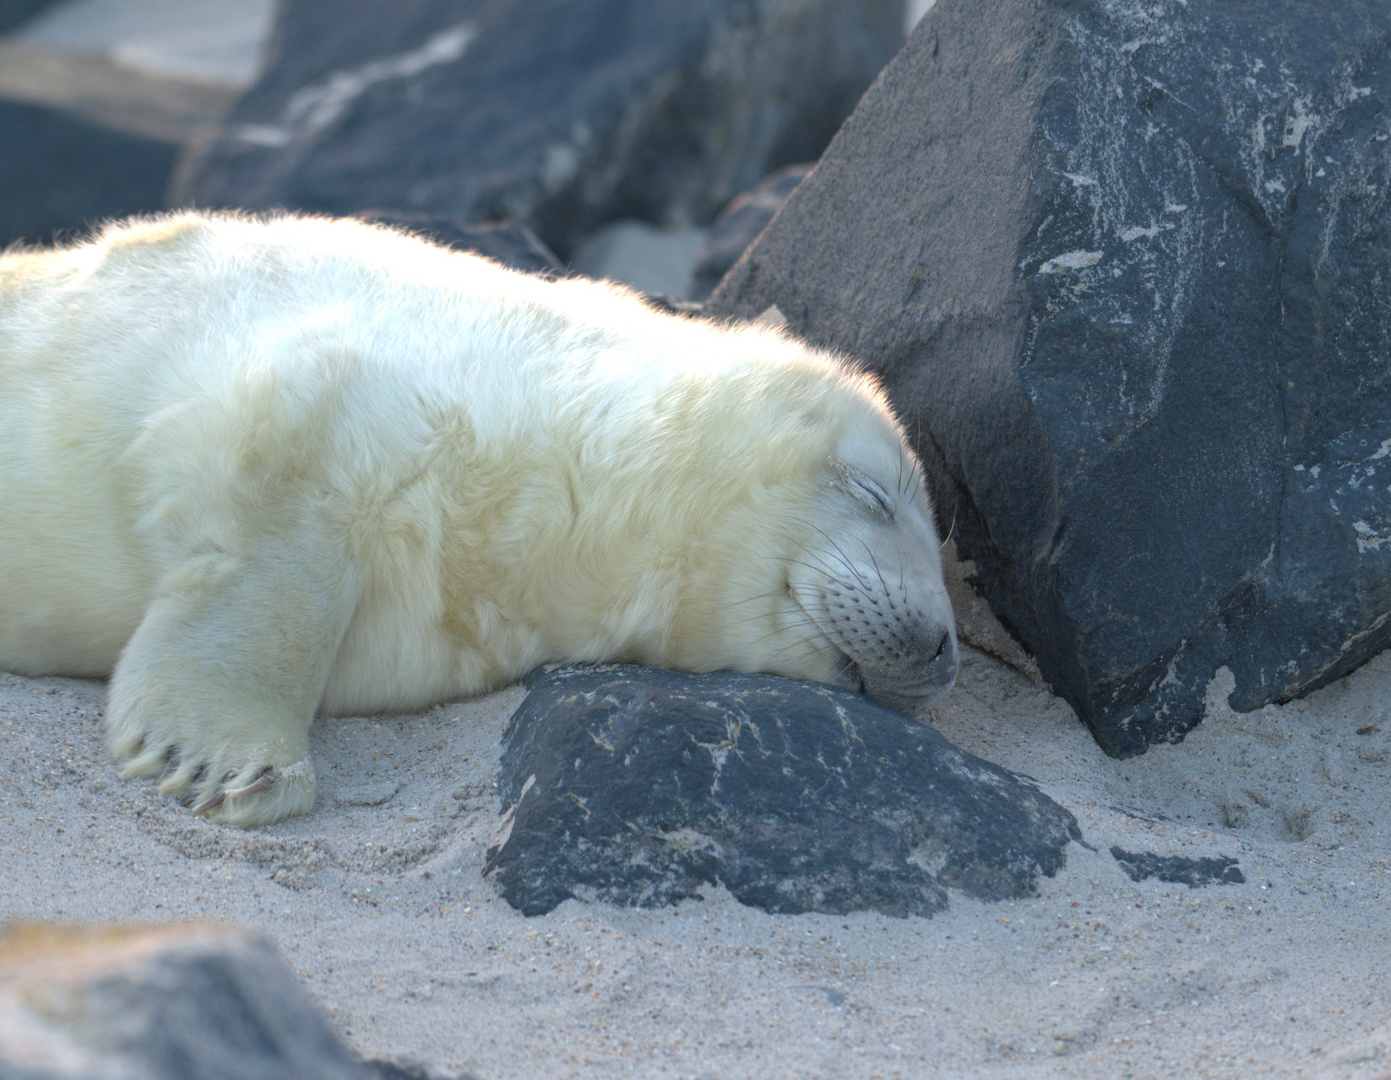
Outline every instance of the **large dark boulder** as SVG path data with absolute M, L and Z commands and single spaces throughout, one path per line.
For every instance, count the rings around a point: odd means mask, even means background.
M 674 3 L 610 0 L 351 0 L 283 0 L 278 9 L 268 68 L 219 134 L 203 145 L 180 187 L 180 197 L 207 206 L 279 207 L 348 214 L 376 206 L 439 215 L 465 222 L 511 219 L 527 225 L 564 257 L 577 235 L 621 216 L 674 225 L 708 221 L 729 199 L 778 166 L 817 157 L 866 87 L 902 43 L 902 0 L 684 0 Z
M 120 130 L 51 106 L 0 98 L 0 247 L 20 239 L 40 244 L 108 218 L 160 210 L 165 204 L 165 191 L 180 148 L 175 141 Z
M 500 792 L 511 816 L 509 830 L 487 864 L 505 899 L 527 915 L 546 913 L 569 897 L 651 907 L 697 896 L 703 887 L 722 883 L 742 903 L 782 913 L 876 910 L 894 916 L 931 915 L 946 907 L 949 887 L 988 901 L 1030 895 L 1040 874 L 1051 876 L 1064 866 L 1066 846 L 1081 835 L 1072 815 L 1022 778 L 954 748 L 936 731 L 853 693 L 820 684 L 733 673 L 699 675 L 608 665 L 560 669 L 535 676 L 504 737 Z
M 710 299 L 714 314 L 755 316 L 775 304 L 800 334 L 854 354 L 883 376 L 928 463 L 942 525 L 978 568 L 979 588 L 1109 752 L 1123 756 L 1180 736 L 1201 719 L 1205 688 L 1223 664 L 1236 675 L 1230 704 L 1241 711 L 1306 693 L 1348 672 L 1391 643 L 1391 364 L 1391 7 L 1379 0 L 1204 0 L 1136 6 L 1092 0 L 940 0 L 773 223 Z

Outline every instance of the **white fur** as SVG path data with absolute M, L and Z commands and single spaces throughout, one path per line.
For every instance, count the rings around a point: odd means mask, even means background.
M 915 465 L 876 387 L 831 358 L 769 331 L 728 328 L 653 312 L 626 290 L 584 280 L 545 282 L 384 229 L 343 221 L 286 217 L 268 221 L 187 214 L 111 227 L 91 245 L 0 257 L 0 666 L 18 673 L 113 674 L 106 723 L 112 749 L 131 775 L 165 774 L 163 786 L 220 819 L 249 825 L 304 811 L 314 800 L 306 734 L 314 712 L 405 710 L 503 685 L 544 661 L 620 659 L 692 670 L 735 668 L 856 684 L 895 704 L 921 702 L 950 684 L 957 661 L 932 522 Z M 853 634 L 837 621 L 847 594 L 864 602 Z M 892 495 L 889 512 L 876 509 L 862 477 Z

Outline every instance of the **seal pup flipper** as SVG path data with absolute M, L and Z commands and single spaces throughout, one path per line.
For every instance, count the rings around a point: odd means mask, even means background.
M 261 825 L 306 812 L 314 803 L 316 784 L 308 753 L 308 731 L 339 645 L 352 614 L 351 571 L 346 562 L 304 536 L 269 539 L 242 556 L 216 549 L 196 554 L 165 576 L 147 613 L 122 654 L 112 678 L 105 723 L 108 745 L 128 776 L 161 777 L 160 791 L 178 797 L 211 820 L 243 826 Z

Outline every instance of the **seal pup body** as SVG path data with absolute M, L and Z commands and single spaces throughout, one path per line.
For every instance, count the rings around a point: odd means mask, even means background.
M 745 669 L 852 685 L 900 708 L 915 709 L 951 685 L 956 671 L 956 639 L 920 472 L 876 386 L 844 365 L 772 331 L 726 327 L 654 312 L 623 288 L 580 280 L 546 282 L 382 228 L 341 220 L 183 215 L 113 226 L 89 245 L 0 257 L 0 668 L 26 674 L 112 675 L 105 724 L 110 747 L 130 775 L 162 775 L 161 787 L 218 820 L 255 825 L 307 810 L 315 795 L 306 737 L 313 714 L 412 709 L 501 686 L 545 661 L 628 661 L 690 670 Z

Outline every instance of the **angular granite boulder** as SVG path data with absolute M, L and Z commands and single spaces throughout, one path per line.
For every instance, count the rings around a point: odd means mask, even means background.
M 740 902 L 777 913 L 875 911 L 895 916 L 930 915 L 947 907 L 949 888 L 989 901 L 1032 894 L 1039 875 L 1052 876 L 1064 866 L 1066 846 L 1081 837 L 1074 817 L 1021 777 L 954 748 L 937 731 L 853 693 L 821 684 L 729 672 L 695 675 L 628 666 L 569 667 L 532 676 L 527 697 L 505 731 L 500 791 L 510 822 L 487 867 L 507 901 L 527 915 L 546 913 L 570 897 L 647 908 L 696 897 L 705 886 L 725 885 Z
M 816 158 L 877 73 L 902 44 L 902 0 L 782 0 L 751 5 L 741 0 L 683 0 L 679 3 L 636 3 L 626 0 L 378 0 L 286 0 L 279 5 L 268 68 L 222 129 L 203 146 L 181 183 L 180 197 L 204 206 L 280 207 L 344 214 L 370 208 L 396 209 L 472 222 L 506 219 L 525 223 L 566 259 L 576 235 L 623 216 L 676 225 L 708 221 L 728 200 L 780 165 Z
M 754 317 L 774 304 L 804 337 L 852 353 L 882 375 L 927 461 L 943 527 L 977 568 L 980 589 L 1110 754 L 1127 755 L 1181 736 L 1201 719 L 1205 688 L 1223 665 L 1236 676 L 1230 705 L 1244 711 L 1306 693 L 1350 671 L 1391 643 L 1391 7 L 1379 0 L 939 0 L 846 124 L 815 170 L 710 299 L 715 315 Z

